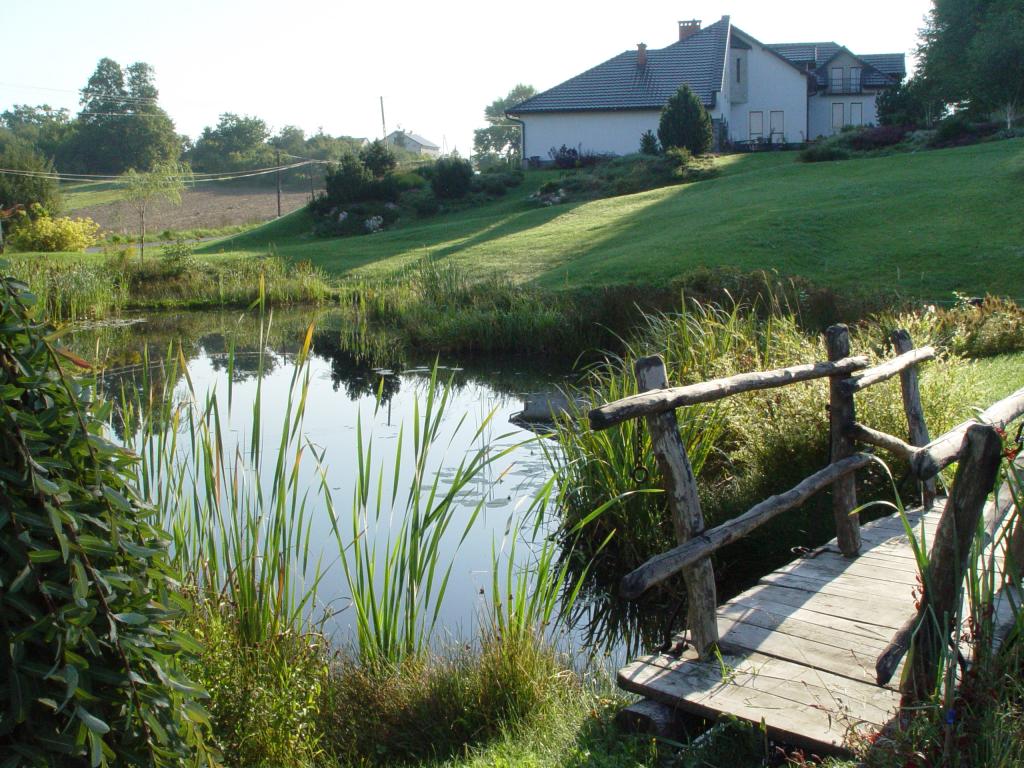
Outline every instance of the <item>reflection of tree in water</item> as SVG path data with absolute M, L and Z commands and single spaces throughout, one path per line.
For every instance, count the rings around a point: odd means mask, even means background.
M 319 331 L 314 333 L 311 345 L 312 354 L 328 362 L 331 370 L 331 379 L 335 392 L 342 386 L 350 399 L 354 400 L 367 396 L 376 396 L 380 389 L 382 403 L 388 403 L 400 391 L 401 381 L 399 366 L 392 368 L 394 375 L 383 375 L 379 372 L 380 366 L 378 360 L 371 360 L 357 351 L 345 347 L 340 333 L 328 331 Z

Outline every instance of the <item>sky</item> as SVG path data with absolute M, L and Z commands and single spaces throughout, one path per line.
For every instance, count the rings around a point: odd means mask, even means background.
M 0 19 L 0 112 L 14 104 L 43 104 L 78 111 L 78 95 L 101 57 L 111 57 L 123 66 L 142 60 L 154 66 L 161 104 L 175 122 L 178 132 L 194 137 L 226 111 L 263 118 L 274 131 L 293 124 L 307 131 L 374 138 L 382 135 L 380 100 L 383 96 L 386 128 L 417 132 L 446 149 L 470 154 L 473 129 L 484 125 L 483 108 L 521 82 L 543 91 L 641 42 L 658 49 L 677 40 L 677 20 L 696 18 L 708 25 L 729 14 L 734 24 L 764 43 L 835 40 L 857 53 L 907 52 L 909 66 L 931 0 L 864 0 L 842 3 L 783 0 L 600 2 L 517 0 L 511 3 L 302 0 L 267 2 L 263 0 L 39 0 L 35 2 L 2 2 Z

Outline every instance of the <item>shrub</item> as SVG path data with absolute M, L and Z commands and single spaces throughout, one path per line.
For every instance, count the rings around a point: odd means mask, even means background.
M 393 152 L 383 140 L 378 139 L 363 147 L 360 152 L 360 159 L 368 171 L 376 178 L 381 178 L 397 167 L 397 160 Z
M 457 199 L 465 196 L 470 190 L 474 176 L 472 166 L 468 161 L 453 155 L 454 156 L 439 158 L 435 164 L 431 184 L 434 193 L 438 198 L 447 199 Z
M 182 675 L 182 665 L 196 649 L 196 643 L 176 625 L 189 604 L 178 591 L 178 577 L 168 560 L 169 536 L 155 524 L 156 514 L 124 474 L 138 459 L 104 438 L 104 414 L 90 399 L 88 382 L 73 381 L 61 367 L 61 352 L 50 345 L 28 317 L 29 296 L 22 285 L 0 277 L 0 380 L 6 416 L 0 429 L 0 493 L 4 499 L 0 525 L 0 584 L 0 644 L 0 679 L 6 708 L 0 718 L 0 750 L 9 765 L 180 765 L 207 754 L 204 731 L 210 717 L 197 700 L 205 695 Z
M 52 218 L 42 206 L 35 204 L 31 210 L 31 215 L 22 211 L 16 217 L 8 242 L 15 250 L 48 252 L 65 251 L 83 251 L 98 241 L 99 225 L 89 218 Z
M 1024 350 L 1024 308 L 1009 300 L 988 296 L 979 303 L 962 298 L 954 308 L 938 313 L 938 321 L 943 337 L 948 339 L 948 346 L 956 353 L 971 357 L 983 357 Z
M 656 137 L 652 130 L 647 130 L 641 135 L 640 146 L 640 153 L 650 155 L 657 155 L 662 150 Z
M 161 258 L 168 271 L 178 274 L 197 267 L 198 263 L 194 251 L 194 244 L 179 238 L 172 243 L 161 248 Z
M 328 669 L 326 655 L 316 638 L 294 633 L 284 633 L 271 641 L 253 646 L 240 635 L 238 618 L 227 607 L 214 605 L 207 602 L 192 616 L 193 632 L 202 642 L 203 652 L 189 670 L 210 694 L 209 708 L 213 717 L 214 735 L 228 765 L 238 767 L 311 765 L 321 754 L 320 706 Z
M 910 131 L 909 126 L 895 125 L 885 125 L 887 126 L 868 127 L 862 128 L 844 136 L 844 144 L 854 151 L 870 151 L 893 146 L 902 142 Z
M 337 165 L 330 167 L 325 177 L 325 197 L 314 202 L 314 212 L 322 214 L 333 208 L 359 202 L 375 201 L 380 202 L 397 202 L 400 190 L 400 182 L 394 175 L 388 174 L 378 178 L 374 177 L 358 158 L 348 154 L 342 158 Z
M 12 135 L 0 133 L 0 168 L 8 170 L 24 171 L 34 175 L 0 174 L 0 207 L 10 207 L 20 205 L 27 207 L 38 204 L 51 213 L 56 214 L 61 206 L 61 194 L 57 181 L 46 176 L 54 173 L 53 164 L 43 156 L 29 143 Z
M 413 209 L 417 216 L 422 217 L 427 217 L 435 215 L 440 211 L 440 204 L 436 196 L 431 189 L 421 189 L 404 193 L 401 197 L 401 203 Z
M 367 186 L 372 181 L 372 176 L 363 163 L 353 155 L 344 155 L 336 165 L 329 166 L 325 179 L 326 202 L 331 205 L 342 205 L 364 199 Z
M 966 112 L 958 112 L 940 121 L 937 126 L 935 134 L 931 141 L 931 147 L 942 147 L 959 146 L 974 143 L 999 132 L 1001 128 L 1000 124 L 992 122 L 980 123 L 973 123 Z
M 799 155 L 799 161 L 808 163 L 825 162 L 849 159 L 850 155 L 848 151 L 840 146 L 833 140 L 821 140 L 811 144 L 801 151 Z
M 553 147 L 549 149 L 549 156 L 557 168 L 565 170 L 575 168 L 578 166 L 580 151 L 564 144 L 557 149 Z
M 695 155 L 704 154 L 711 148 L 713 137 L 711 119 L 699 98 L 685 83 L 670 99 L 662 111 L 657 134 L 662 147 L 666 149 L 673 147 L 684 147 Z
M 411 172 L 399 173 L 394 174 L 394 181 L 399 191 L 403 192 L 411 190 L 420 189 L 426 186 L 427 182 L 425 178 L 418 173 Z

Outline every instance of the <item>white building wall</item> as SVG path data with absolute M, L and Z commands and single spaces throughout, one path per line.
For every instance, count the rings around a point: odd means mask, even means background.
M 807 80 L 805 75 L 775 54 L 767 51 L 756 43 L 751 42 L 752 49 L 746 54 L 747 101 L 730 106 L 730 139 L 741 142 L 750 140 L 750 112 L 761 112 L 763 121 L 763 134 L 766 138 L 770 130 L 771 112 L 782 112 L 784 137 L 787 143 L 798 143 L 806 140 L 808 111 Z M 726 75 L 734 78 L 733 63 L 734 56 L 729 56 Z
M 642 134 L 649 129 L 656 134 L 660 118 L 660 111 L 618 111 L 592 111 L 572 113 L 530 114 L 518 117 L 525 124 L 525 158 L 538 157 L 545 162 L 549 160 L 549 151 L 553 146 L 556 150 L 563 145 L 586 152 L 622 155 L 638 152 Z
M 856 124 L 851 117 L 853 104 L 860 104 L 863 117 L 860 125 L 877 125 L 877 113 L 876 94 L 872 92 L 856 95 L 830 95 L 826 93 L 819 93 L 809 98 L 810 130 L 810 139 L 832 135 L 839 131 L 833 130 L 833 104 L 843 104 L 844 125 L 852 125 Z

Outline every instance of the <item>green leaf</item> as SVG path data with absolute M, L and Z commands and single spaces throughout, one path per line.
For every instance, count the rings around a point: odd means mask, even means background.
M 104 721 L 93 715 L 79 705 L 76 708 L 76 715 L 92 733 L 102 735 L 110 732 L 110 727 Z
M 117 613 L 113 614 L 113 618 L 119 622 L 131 625 L 142 625 L 147 623 L 148 619 L 145 615 L 134 612 L 127 612 L 125 613 Z
M 194 722 L 204 725 L 210 726 L 212 724 L 210 715 L 204 707 L 194 700 L 185 700 L 184 706 L 187 716 Z
M 61 558 L 61 554 L 60 551 L 52 549 L 44 549 L 42 550 L 36 550 L 28 552 L 28 557 L 32 563 L 45 563 L 54 561 Z

